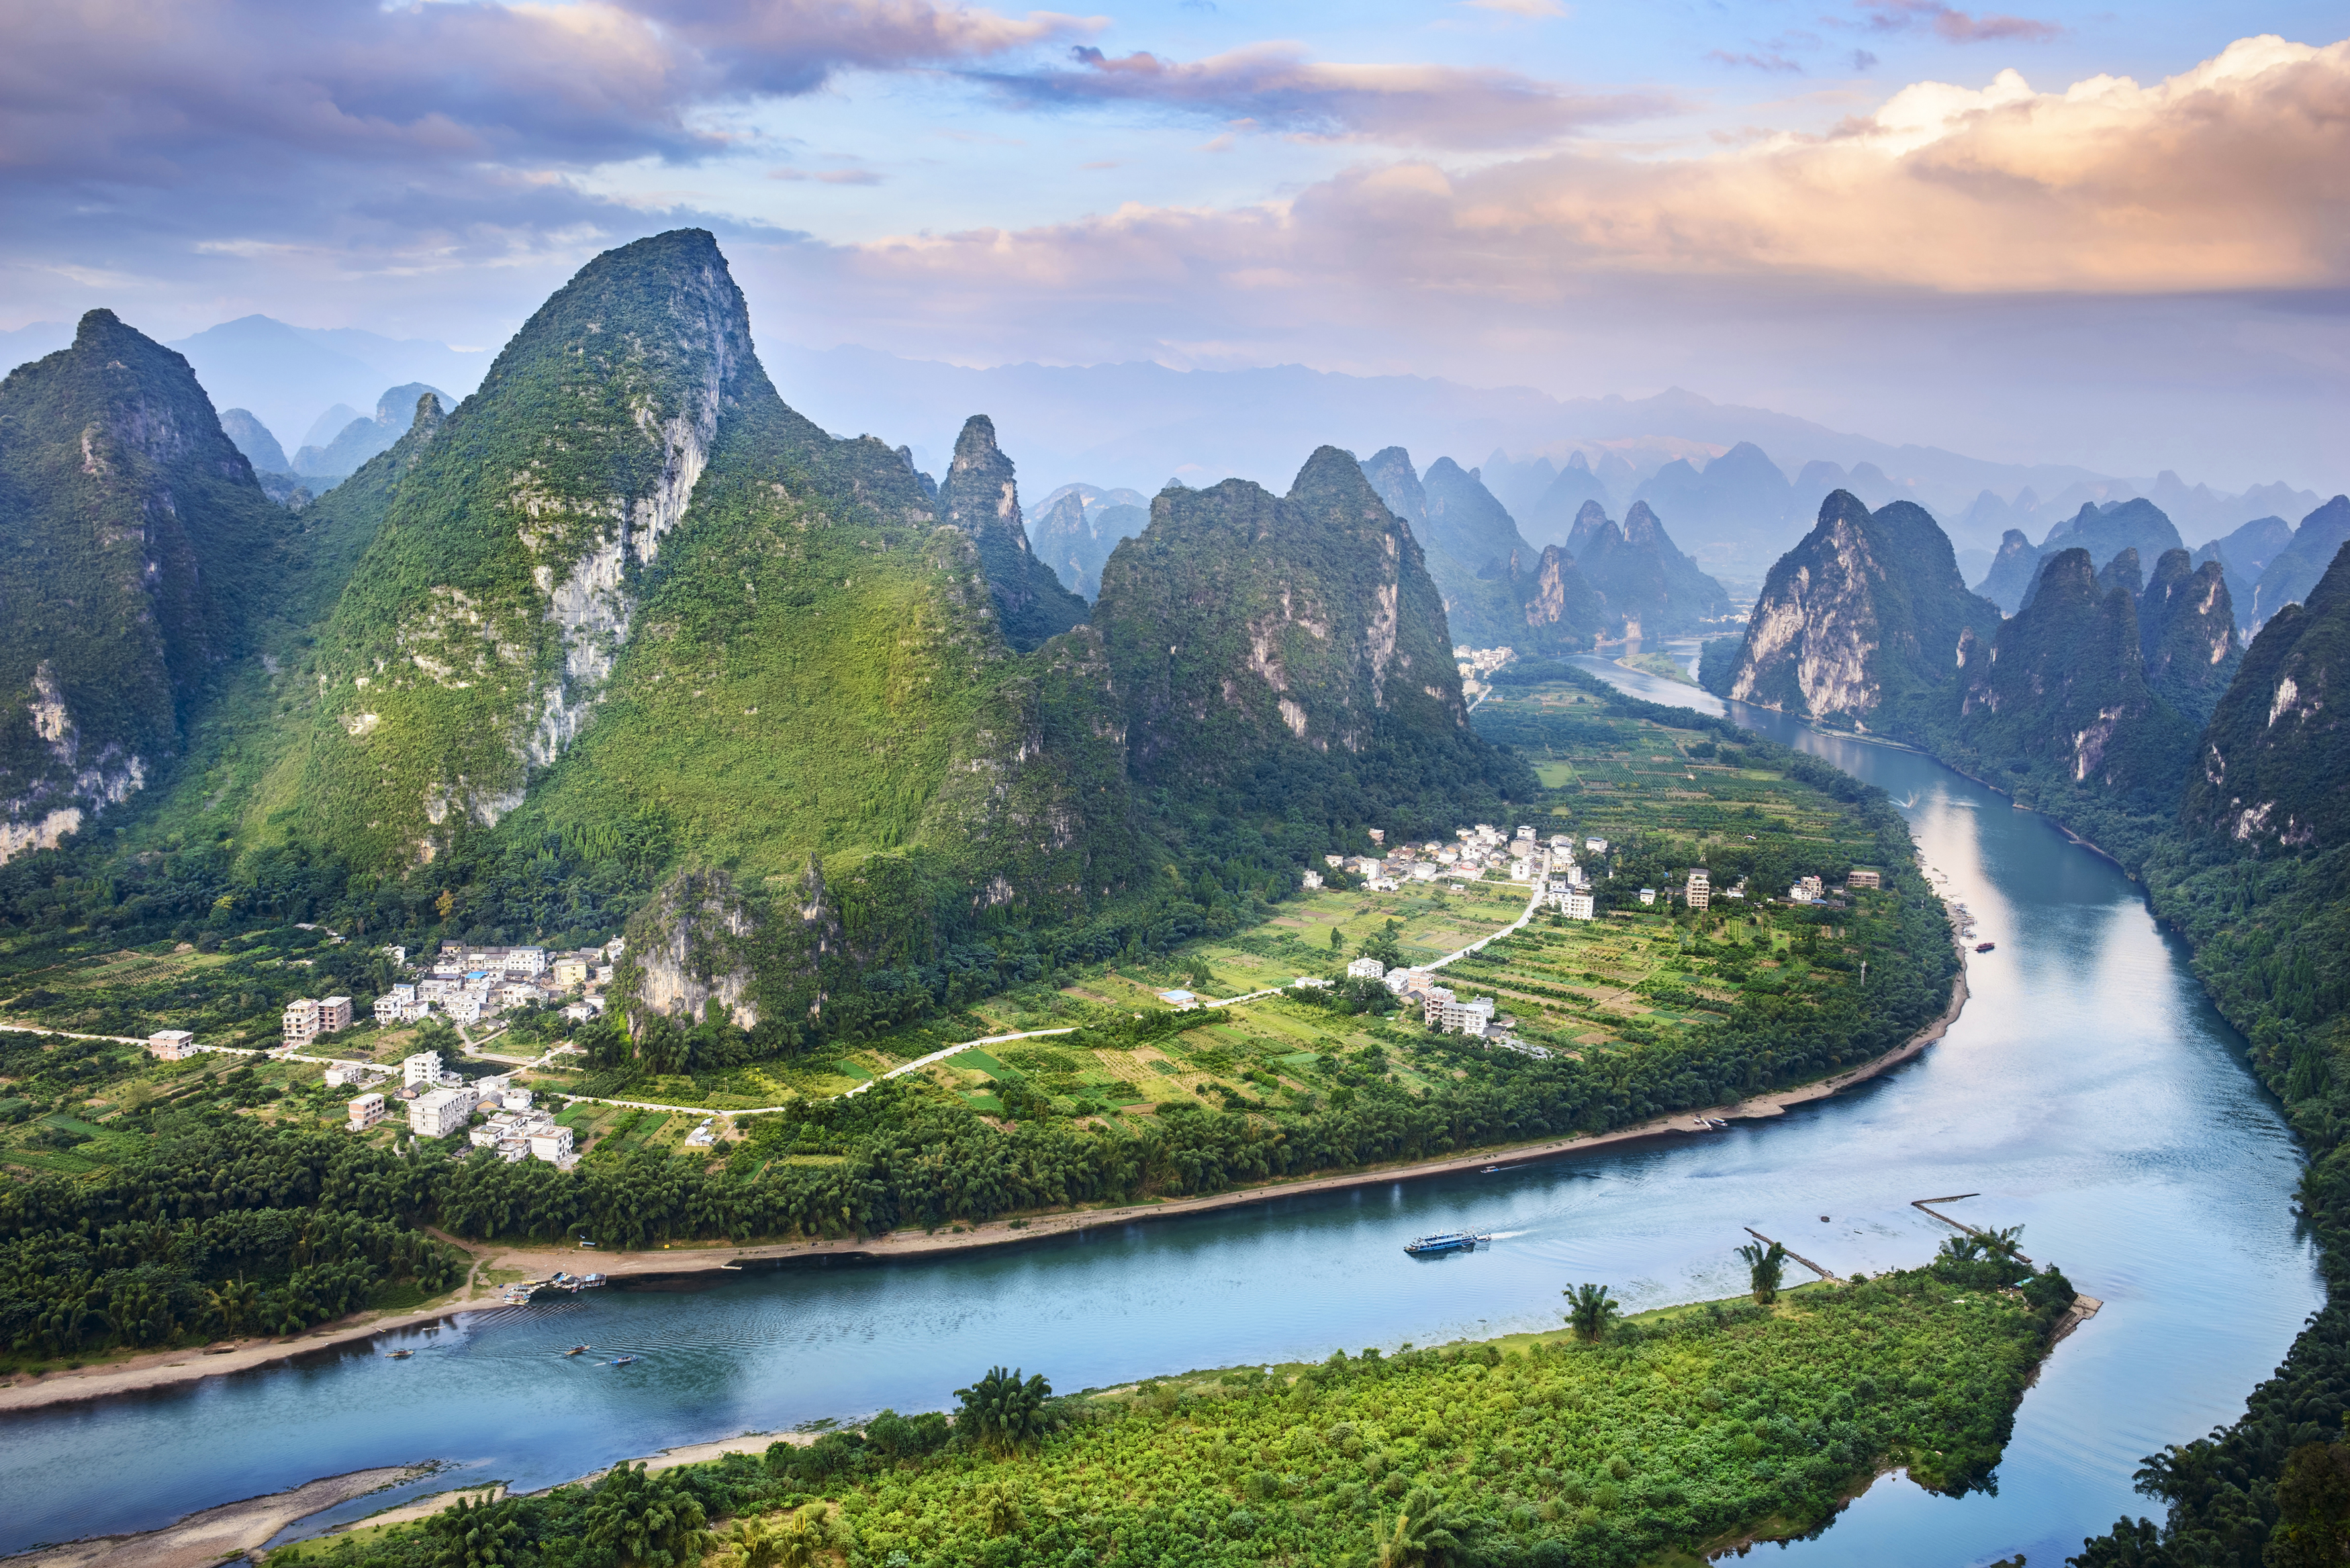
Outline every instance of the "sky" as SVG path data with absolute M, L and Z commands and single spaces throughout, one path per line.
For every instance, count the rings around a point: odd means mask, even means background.
M 863 346 L 957 364 L 1151 362 L 1200 369 L 1276 364 L 1535 387 L 1565 398 L 1686 388 L 1890 440 L 2137 474 L 2167 467 L 2231 488 L 2278 477 L 2330 493 L 2350 482 L 2350 13 L 2337 4 L 2072 5 L 1966 10 L 1935 0 L 1615 4 L 1615 0 L 1160 0 L 1059 13 L 900 0 L 55 0 L 14 11 L 0 59 L 0 330 L 107 306 L 161 339 L 252 313 L 494 350 L 579 264 L 613 244 L 688 223 L 719 234 L 764 340 Z

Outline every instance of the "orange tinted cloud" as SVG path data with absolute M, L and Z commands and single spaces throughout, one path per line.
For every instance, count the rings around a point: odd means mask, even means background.
M 1432 288 L 1529 300 L 1574 293 L 1600 272 L 1804 275 L 1965 293 L 2199 290 L 2327 286 L 2350 275 L 2350 41 L 2318 48 L 2269 36 L 2243 39 L 2190 70 L 2150 86 L 2103 76 L 2043 93 L 2010 69 L 1980 88 L 1919 82 L 1825 135 L 1782 135 L 1732 152 L 1643 161 L 1587 148 L 1457 173 L 1430 160 L 1358 168 L 1280 203 L 1220 213 L 1138 208 L 1050 229 L 879 243 L 861 254 L 879 272 L 972 268 L 1008 285 L 1080 276 L 1286 278 L 1317 288 Z

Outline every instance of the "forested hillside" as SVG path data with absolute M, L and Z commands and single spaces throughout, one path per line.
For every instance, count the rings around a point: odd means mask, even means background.
M 0 386 L 0 860 L 57 843 L 144 789 L 184 746 L 186 726 L 226 665 L 254 649 L 277 611 L 272 597 L 298 587 L 307 565 L 298 525 L 262 493 L 248 462 L 229 440 L 184 359 L 99 309 L 82 318 L 73 347 L 13 371 Z
M 2261 629 L 2206 732 L 2177 823 L 2133 863 L 2158 915 L 2193 942 L 2195 972 L 2227 1018 L 2249 1039 L 2251 1067 L 2278 1096 L 2310 1157 L 2301 1205 L 2319 1240 L 2329 1301 L 2299 1336 L 2275 1376 L 2254 1389 L 2239 1423 L 2147 1459 L 2140 1489 L 2168 1506 L 2163 1524 L 2126 1520 L 2074 1560 L 2088 1568 L 2262 1568 L 2337 1561 L 2349 1508 L 2337 1479 L 2350 1470 L 2343 1421 L 2350 1412 L 2350 825 L 2344 784 L 2350 777 L 2350 732 L 2337 701 L 2350 677 L 2350 550 L 2340 551 L 2305 604 L 2282 609 Z

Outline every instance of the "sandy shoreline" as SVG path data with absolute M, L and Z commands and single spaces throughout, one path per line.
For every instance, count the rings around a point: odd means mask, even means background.
M 595 1269 L 616 1280 L 817 1262 L 870 1262 L 951 1255 L 993 1247 L 1025 1244 L 1093 1229 L 1243 1208 L 1293 1197 L 1474 1170 L 1496 1164 L 1550 1158 L 1660 1137 L 1708 1136 L 1694 1126 L 1698 1116 L 1728 1121 L 1765 1118 L 1835 1094 L 1913 1059 L 1945 1034 L 1969 998 L 1963 947 L 1960 965 L 1946 1010 L 1906 1044 L 1854 1069 L 1789 1089 L 1659 1117 L 1610 1132 L 1492 1147 L 1443 1159 L 1373 1167 L 1235 1189 L 1211 1195 L 987 1222 L 962 1232 L 898 1231 L 880 1237 L 747 1246 L 711 1243 L 631 1251 L 565 1249 L 472 1249 L 476 1270 L 519 1269 L 532 1274 Z M 326 1325 L 296 1339 L 240 1345 L 230 1350 L 178 1350 L 109 1366 L 53 1373 L 0 1388 L 0 1414 L 136 1392 L 265 1366 L 310 1353 L 477 1313 L 513 1310 L 502 1302 L 457 1302 Z

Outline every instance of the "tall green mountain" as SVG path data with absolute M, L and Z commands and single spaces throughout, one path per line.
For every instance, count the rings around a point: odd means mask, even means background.
M 1417 830 L 1458 821 L 1460 812 L 1524 789 L 1531 780 L 1471 730 L 1442 602 L 1412 530 L 1383 503 L 1350 454 L 1326 446 L 1312 455 L 1285 497 L 1237 479 L 1202 490 L 1169 489 L 1154 500 L 1149 527 L 1119 545 L 1106 566 L 1095 611 L 1124 711 L 1128 765 L 1136 783 L 1189 797 L 1350 824 L 1399 823 Z
M 1730 600 L 1721 586 L 1677 548 L 1647 502 L 1634 502 L 1620 527 L 1594 502 L 1586 502 L 1574 526 L 1567 548 L 1578 570 L 1603 599 L 1615 634 L 1652 639 L 1683 634 L 1730 614 Z
M 243 409 L 229 409 L 219 415 L 224 432 L 249 461 L 257 472 L 291 473 L 290 463 L 273 433 L 250 411 Z
M 2040 547 L 2043 555 L 2060 548 L 2079 547 L 2087 550 L 2094 561 L 2108 561 L 2125 549 L 2136 548 L 2141 560 L 2154 560 L 2168 549 L 2183 547 L 2184 543 L 2168 516 L 2148 500 L 2137 498 L 2104 505 L 2085 502 L 2077 514 L 2053 527 Z
M 2004 614 L 2013 615 L 2021 607 L 2038 574 L 2042 554 L 2022 531 L 2011 528 L 2003 532 L 2001 546 L 1987 575 L 1973 591 L 1995 604 Z
M 2291 851 L 2337 847 L 2350 839 L 2350 726 L 2342 709 L 2350 688 L 2350 548 L 2340 549 L 2305 601 L 2288 605 L 2266 620 L 2204 732 L 2197 767 L 2189 772 L 2179 815 L 2186 825 L 2251 847 Z
M 2059 785 L 2091 785 L 2158 809 L 2170 800 L 2194 748 L 2193 727 L 2147 685 L 2135 591 L 2136 556 L 2126 549 L 2104 575 L 2095 571 L 2087 550 L 2070 546 L 2046 557 L 2032 603 L 1998 628 L 1987 659 L 1970 657 L 1954 734 L 1938 749 L 1963 764 L 1993 771 L 2010 789 L 2027 777 Z
M 2305 600 L 2331 565 L 2343 544 L 2350 541 L 2350 495 L 2338 495 L 2303 518 L 2290 540 L 2260 572 L 2251 607 L 2251 624 L 2261 625 L 2288 604 Z
M 1085 600 L 1066 587 L 1031 548 L 1019 504 L 1014 464 L 998 448 L 993 421 L 983 415 L 974 415 L 965 423 L 937 500 L 941 519 L 972 536 L 1006 641 L 1024 652 L 1084 621 L 1088 612 Z
M 1997 606 L 1967 591 L 1948 537 L 1923 507 L 1898 500 L 1873 514 L 1849 492 L 1836 491 L 1824 502 L 1814 529 L 1771 568 L 1734 664 L 1714 663 L 1724 696 L 1887 733 L 1920 735 L 1950 708 L 1971 659 L 1986 652 L 2002 621 Z
M 1409 524 L 1421 545 L 1428 571 L 1440 590 L 1448 625 L 1459 645 L 1482 648 L 1509 647 L 1534 658 L 1588 649 L 1605 619 L 1605 608 L 1569 556 L 1554 545 L 1538 553 L 1522 536 L 1510 514 L 1472 473 L 1446 457 L 1417 475 L 1406 449 L 1390 446 L 1361 464 L 1362 472 L 1392 513 Z
M 0 859 L 56 843 L 146 785 L 182 747 L 192 710 L 225 663 L 253 648 L 259 629 L 276 611 L 274 597 L 299 591 L 298 529 L 260 490 L 250 463 L 229 439 L 185 360 L 99 309 L 84 316 L 71 347 L 13 371 L 0 386 Z
M 501 919 L 559 922 L 561 908 L 530 909 L 529 856 L 573 898 L 610 874 L 642 879 L 723 870 L 752 907 L 781 909 L 818 887 L 817 913 L 753 929 L 790 934 L 839 917 L 869 961 L 993 910 L 1079 909 L 1128 877 L 1127 809 L 1099 644 L 1085 634 L 1028 659 L 1005 647 L 974 539 L 938 522 L 919 474 L 879 440 L 836 441 L 784 405 L 756 359 L 741 296 L 708 234 L 680 230 L 600 255 L 535 315 L 500 355 L 479 391 L 432 427 L 421 417 L 400 472 L 387 465 L 382 524 L 318 639 L 300 735 L 246 812 L 245 838 L 336 856 L 395 903 L 433 891 L 508 906 Z M 799 975 L 803 946 L 774 936 L 773 962 Z M 521 885 L 484 883 L 493 865 Z
M 2235 609 L 2222 564 L 2213 559 L 2196 566 L 2183 549 L 2164 552 L 2137 602 L 2147 680 L 2153 691 L 2196 725 L 2207 722 L 2217 701 L 2232 680 L 2243 652 L 2236 633 Z

